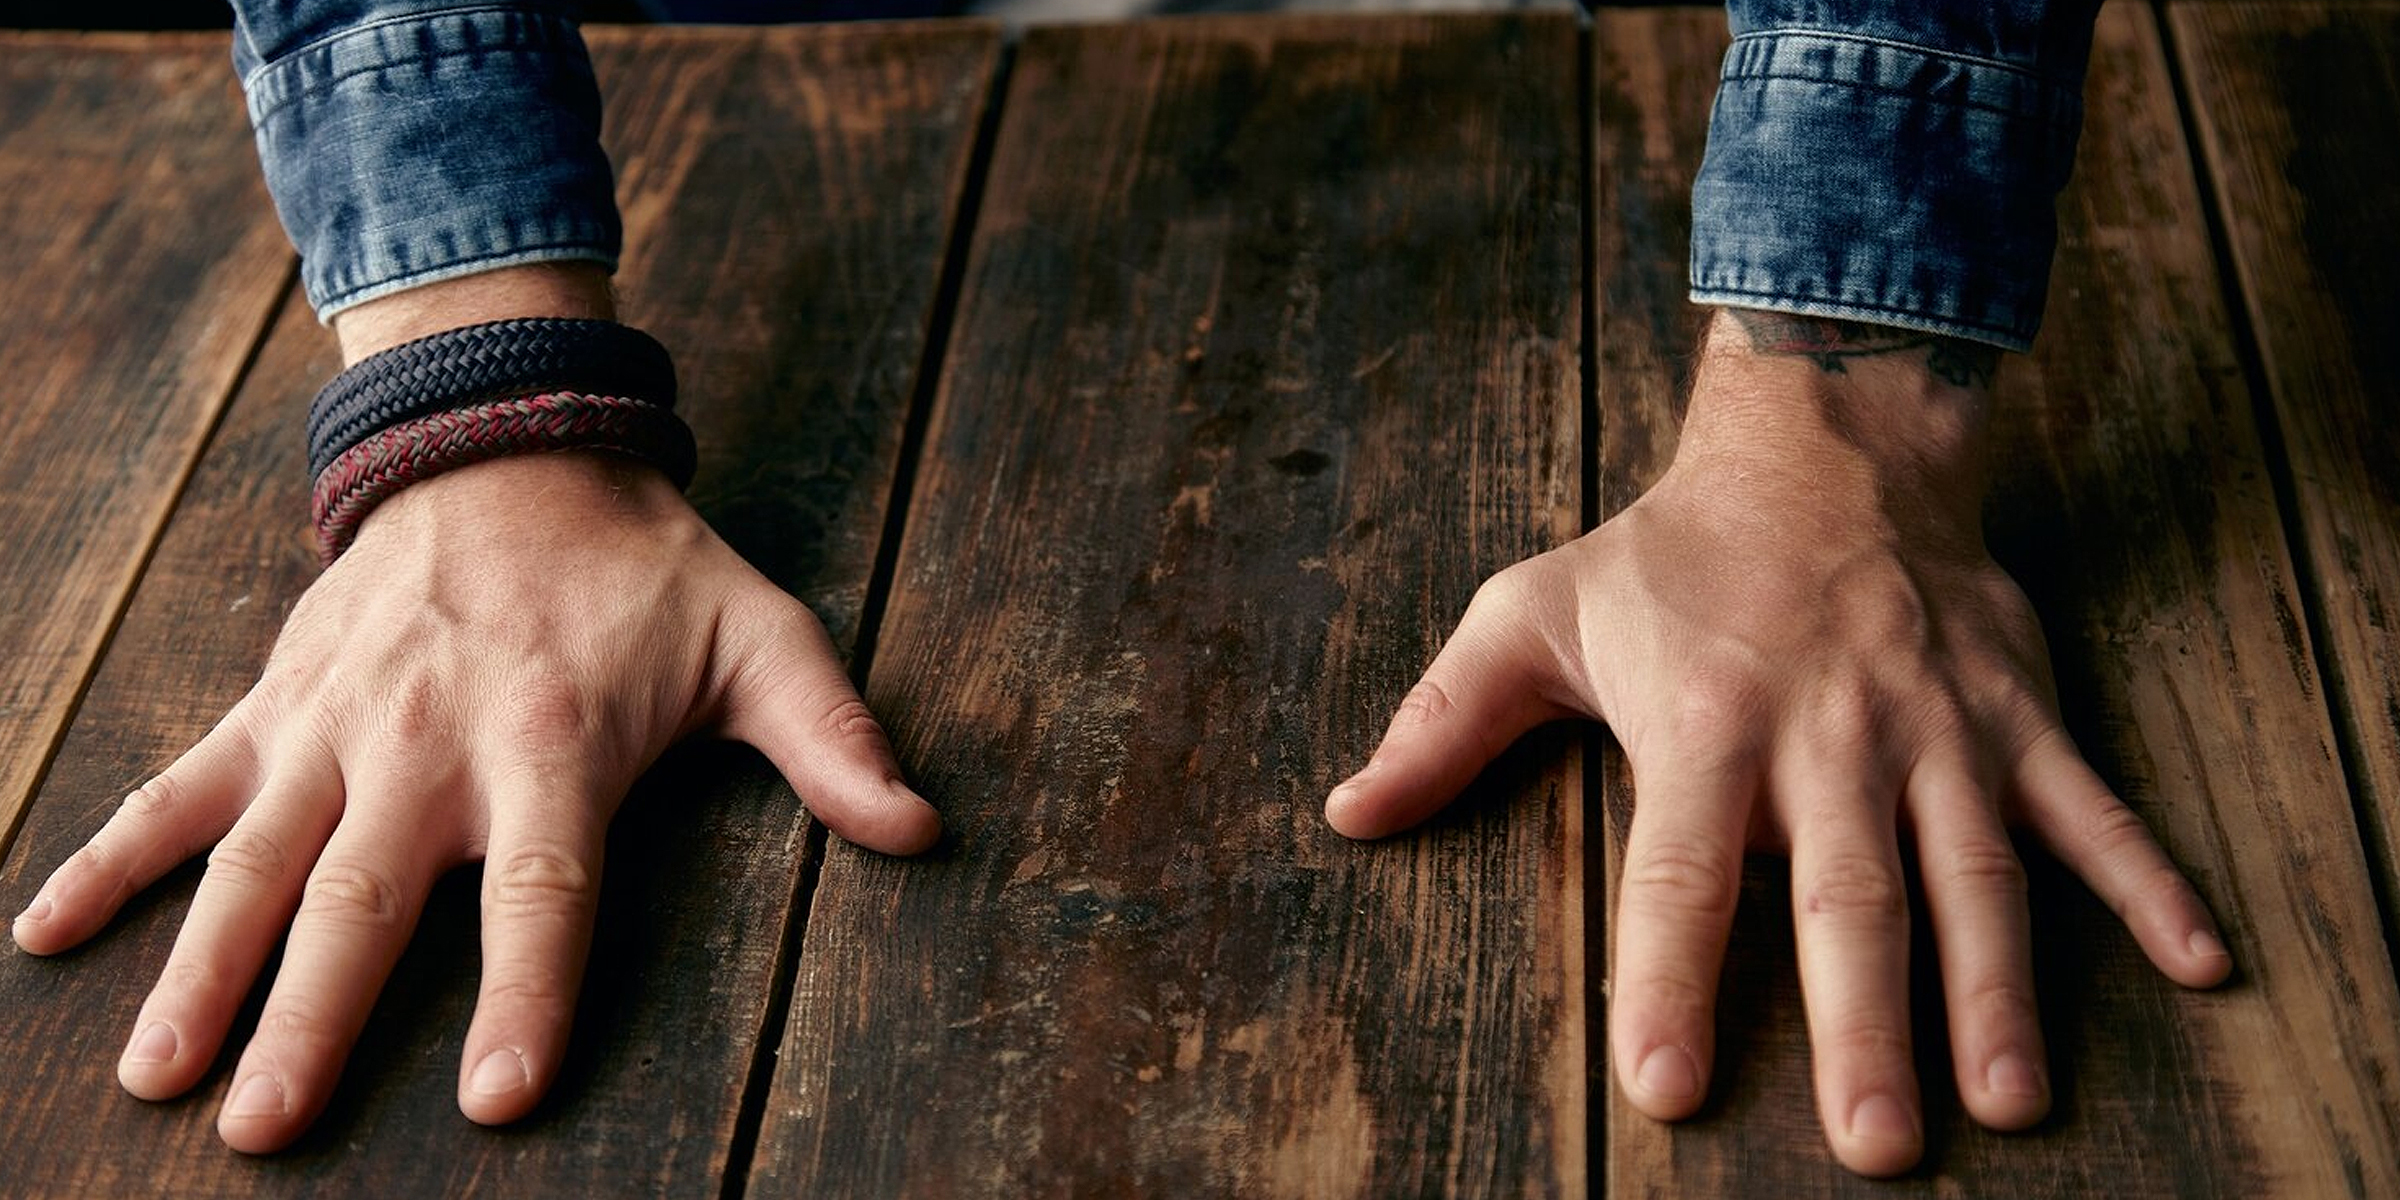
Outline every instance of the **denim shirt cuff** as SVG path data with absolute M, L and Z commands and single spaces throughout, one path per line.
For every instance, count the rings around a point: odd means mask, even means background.
M 1693 188 L 1691 298 L 1695 303 L 1776 310 L 1913 328 L 2024 351 L 2038 330 L 2056 236 L 2054 201 L 2070 174 L 2083 108 L 2075 86 L 2012 64 L 1844 32 L 1786 28 L 1738 36 L 1725 59 L 1704 161 Z
M 610 168 L 599 143 L 600 99 L 587 52 L 571 20 L 525 6 L 480 6 L 414 13 L 341 28 L 270 61 L 259 62 L 238 37 L 236 53 L 262 163 L 279 216 L 302 257 L 301 281 L 320 320 L 363 301 L 434 281 L 532 261 L 587 260 L 614 267 L 622 239 Z

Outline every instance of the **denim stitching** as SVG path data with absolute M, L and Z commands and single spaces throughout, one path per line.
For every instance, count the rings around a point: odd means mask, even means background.
M 396 15 L 354 26 L 348 26 L 292 49 L 270 62 L 264 61 L 241 81 L 246 91 L 258 78 L 303 54 L 391 26 L 412 23 L 430 23 L 442 19 L 488 13 L 503 15 L 525 15 L 555 21 L 560 15 L 552 12 L 530 12 L 520 7 L 488 5 L 469 5 Z M 264 59 L 254 44 L 251 53 Z
M 1850 42 L 1902 50 L 1924 56 L 1985 66 L 2019 75 L 2037 83 L 2055 85 L 2051 78 L 2029 68 L 2002 60 L 1852 32 L 1827 30 L 1804 27 L 1780 27 L 1742 34 L 1733 39 L 1732 45 L 1738 47 L 1746 42 L 1805 37 Z
M 1860 81 L 1811 75 L 1762 73 L 1723 76 L 1721 82 L 1780 81 L 1814 84 L 1894 97 L 1940 107 L 1978 111 L 2054 125 L 2063 125 L 2080 120 L 2080 101 L 2069 111 L 2044 113 L 2020 109 L 2001 107 L 1973 101 L 1943 99 L 1920 93 Z
M 289 105 L 329 91 L 346 80 L 391 70 L 454 58 L 498 55 L 525 58 L 567 57 L 556 18 L 540 16 L 540 24 L 524 28 L 541 30 L 539 39 L 512 33 L 499 41 L 478 47 L 441 49 L 426 53 L 411 53 L 278 88 L 284 92 L 265 108 L 253 110 L 253 126 L 262 126 Z M 275 69 L 292 73 L 307 74 L 291 64 L 293 56 L 287 56 L 260 70 Z
M 2024 337 L 2017 329 L 1967 318 L 1937 314 L 1930 316 L 1920 309 L 1896 306 L 1829 296 L 1806 288 L 1796 288 L 1783 292 L 1762 292 L 1736 286 L 1709 284 L 1694 280 L 1691 289 L 1694 294 L 1717 294 L 1743 297 L 1748 299 L 1813 302 L 1911 318 L 1920 322 L 1937 321 L 1947 325 L 1967 328 L 2009 339 L 2013 342 L 2023 341 Z

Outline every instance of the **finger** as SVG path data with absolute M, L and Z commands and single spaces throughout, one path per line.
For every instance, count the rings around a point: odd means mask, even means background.
M 279 770 L 217 846 L 158 982 L 144 1002 L 118 1066 L 118 1079 L 130 1094 L 159 1101 L 189 1090 L 215 1059 L 238 1009 L 291 919 L 309 870 L 330 835 L 342 809 L 341 780 L 332 763 L 301 760 Z
M 2226 979 L 2233 962 L 2203 900 L 2163 851 L 2139 816 L 2121 802 L 2081 758 L 2062 729 L 2035 740 L 2016 766 L 2016 784 L 2028 821 L 2052 852 L 2092 888 L 2129 928 L 2149 959 L 2166 975 L 2187 987 L 2210 987 Z
M 382 986 L 409 938 L 442 858 L 452 848 L 424 835 L 416 804 L 396 803 L 389 791 L 378 797 L 361 788 L 306 880 L 281 968 L 261 1012 L 256 1034 L 242 1055 L 218 1121 L 219 1134 L 232 1149 L 263 1154 L 284 1147 L 319 1114 Z
M 1794 779 L 1801 815 L 1793 830 L 1792 880 L 1798 956 L 1821 1119 L 1836 1157 L 1856 1173 L 1873 1176 L 1896 1174 L 1915 1164 L 1922 1151 L 1922 1123 L 1911 1053 L 1907 973 L 1908 901 L 1894 836 L 1896 782 L 1863 765 L 1819 764 Z
M 521 772 L 494 784 L 490 839 L 482 886 L 483 967 L 476 1009 L 461 1064 L 458 1095 L 462 1113 L 482 1124 L 499 1124 L 522 1117 L 550 1087 L 563 1057 L 592 936 L 608 814 L 617 798 L 570 767 L 542 773 Z
M 76 945 L 103 927 L 130 897 L 223 836 L 241 812 L 256 783 L 256 752 L 236 709 L 163 772 L 131 793 L 98 833 L 54 872 L 12 927 L 13 936 L 26 952 L 49 955 Z
M 1724 953 L 1738 899 L 1744 833 L 1758 784 L 1755 760 L 1747 754 L 1670 757 L 1660 764 L 1636 764 L 1637 798 L 1621 879 L 1609 1026 L 1618 1078 L 1632 1104 L 1651 1117 L 1669 1121 L 1691 1115 L 1704 1099 L 1714 1053 L 1714 1002 Z
M 1551 672 L 1540 664 L 1541 645 L 1522 621 L 1528 599 L 1516 585 L 1500 585 L 1504 573 L 1480 590 L 1457 629 L 1397 709 L 1378 748 L 1361 770 L 1333 789 L 1325 805 L 1326 820 L 1339 834 L 1358 839 L 1382 837 L 1417 825 L 1442 809 L 1503 751 L 1534 726 L 1567 713 L 1545 696 Z
M 886 736 L 848 678 L 822 625 L 797 601 L 776 591 L 747 610 L 738 623 L 737 669 L 726 699 L 725 733 L 764 752 L 799 795 L 810 814 L 849 842 L 889 854 L 914 854 L 929 848 L 941 834 L 939 814 L 904 782 Z
M 2026 877 L 1980 775 L 1970 764 L 1937 758 L 1921 762 L 1910 784 L 1908 801 L 1913 820 L 1920 872 L 1936 939 L 1956 1078 L 1965 1107 L 1979 1122 L 1994 1129 L 2019 1130 L 2040 1121 L 2049 1105 L 2045 1050 L 2035 1005 Z

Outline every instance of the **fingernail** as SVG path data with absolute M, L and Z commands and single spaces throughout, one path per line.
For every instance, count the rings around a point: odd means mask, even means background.
M 1986 1088 L 1995 1094 L 2022 1097 L 2038 1097 L 2043 1093 L 2039 1073 L 2029 1059 L 2018 1053 L 2007 1053 L 1996 1058 L 1987 1067 Z
M 1916 1125 L 1908 1110 L 1895 1099 L 1887 1095 L 1873 1095 L 1859 1102 L 1851 1112 L 1849 1131 L 1851 1137 L 1889 1142 L 1913 1141 L 1917 1135 Z
M 42 895 L 36 897 L 20 915 L 15 919 L 15 923 L 23 924 L 28 923 L 37 924 L 47 920 L 55 909 L 50 896 Z
M 286 1110 L 286 1097 L 280 1083 L 271 1075 L 259 1074 L 249 1077 L 237 1086 L 228 1099 L 224 1112 L 228 1118 L 249 1119 L 283 1115 Z
M 128 1045 L 124 1058 L 126 1062 L 140 1064 L 169 1062 L 176 1056 L 178 1039 L 173 1027 L 162 1021 L 154 1021 L 138 1031 Z
M 1699 1092 L 1699 1079 L 1696 1065 L 1690 1055 L 1678 1047 L 1658 1046 L 1642 1059 L 1637 1071 L 1637 1082 L 1641 1088 L 1652 1095 L 1663 1099 L 1682 1100 L 1691 1098 Z
M 2192 955 L 2201 958 L 2215 958 L 2228 957 L 2228 953 L 2222 941 L 2213 933 L 2206 930 L 2198 930 L 2189 935 L 2187 946 Z
M 512 1050 L 494 1050 L 479 1061 L 469 1079 L 469 1089 L 479 1095 L 502 1095 L 521 1088 L 530 1082 L 529 1073 L 521 1057 Z

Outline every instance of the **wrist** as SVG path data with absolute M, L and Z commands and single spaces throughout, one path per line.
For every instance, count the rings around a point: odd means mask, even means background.
M 412 548 L 429 555 L 454 556 L 486 546 L 517 554 L 530 542 L 586 545 L 609 530 L 628 527 L 654 528 L 663 520 L 692 515 L 691 508 L 671 479 L 655 466 L 626 455 L 596 450 L 568 450 L 501 457 L 458 467 L 409 486 L 377 506 L 361 523 L 354 544 Z
M 1675 464 L 1681 470 L 1705 470 L 1722 486 L 1769 488 L 1783 497 L 1810 496 L 1848 507 L 1899 508 L 1956 524 L 1974 525 L 1985 486 L 1991 384 L 2000 352 L 1994 347 L 1903 329 L 1728 308 L 1717 313 L 1704 339 Z
M 597 263 L 570 261 L 521 265 L 444 280 L 398 292 L 342 311 L 333 318 L 333 328 L 341 344 L 345 367 L 381 351 L 440 332 L 488 322 L 531 317 L 615 320 L 615 305 L 605 269 Z

